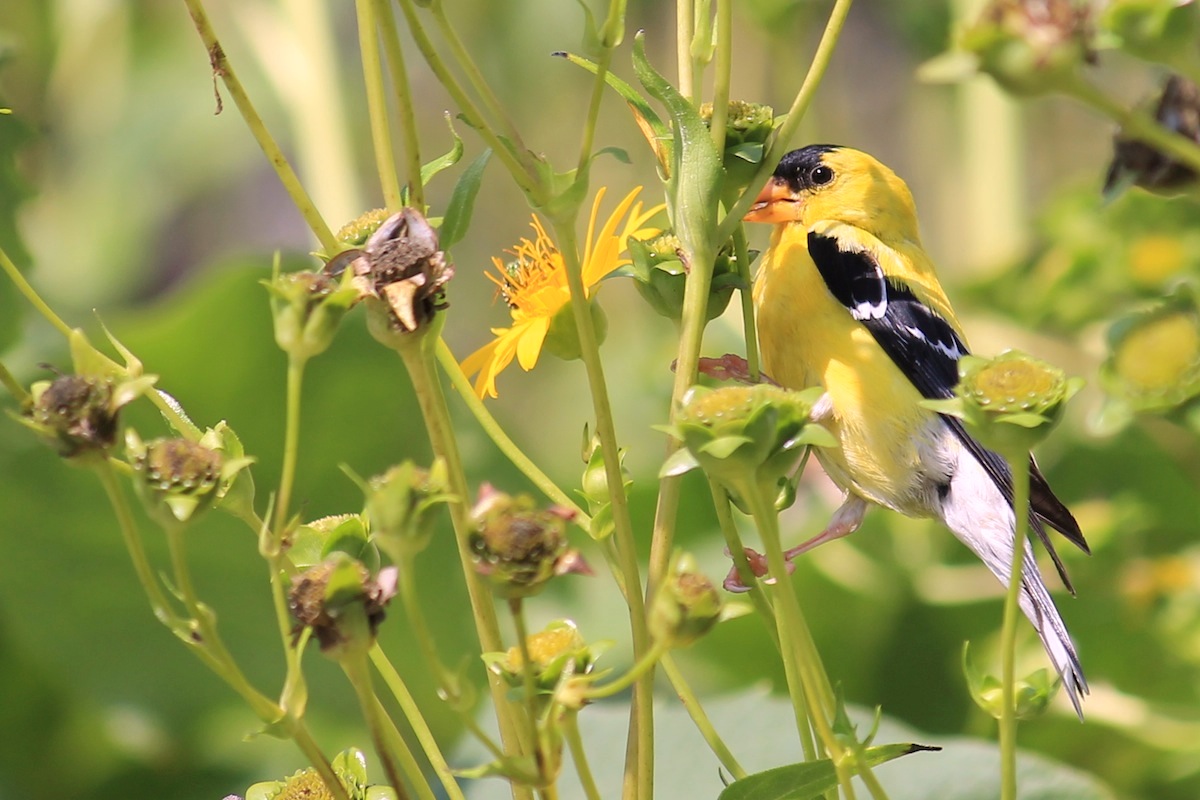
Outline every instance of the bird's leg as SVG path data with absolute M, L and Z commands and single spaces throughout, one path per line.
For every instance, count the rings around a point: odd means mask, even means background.
M 751 548 L 744 547 L 743 551 L 749 564 L 751 572 L 758 578 L 762 578 L 768 574 L 769 570 L 766 557 Z M 735 562 L 723 582 L 723 588 L 733 593 L 743 593 L 749 591 L 751 587 L 742 582 Z M 786 566 L 790 575 L 794 570 L 794 565 L 789 562 Z M 769 584 L 774 582 L 774 578 L 767 578 L 765 582 Z M 727 547 L 724 554 L 731 556 L 731 551 Z
M 826 543 L 850 534 L 857 530 L 861 524 L 868 506 L 868 502 L 859 496 L 849 492 L 844 502 L 835 512 L 828 526 L 818 535 L 786 551 L 785 556 L 789 561 L 799 555 Z
M 761 374 L 757 380 L 751 377 L 748 364 L 743 357 L 733 354 L 727 354 L 718 358 L 705 357 L 698 360 L 698 373 L 722 381 L 733 381 L 746 384 L 765 383 L 779 385 L 768 376 Z

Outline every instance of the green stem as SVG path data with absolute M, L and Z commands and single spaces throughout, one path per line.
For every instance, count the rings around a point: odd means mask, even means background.
M 445 758 L 429 725 L 402 678 L 378 645 L 370 650 L 370 657 L 376 669 L 388 687 L 410 726 L 450 800 L 465 800 L 465 796 L 454 777 L 453 773 Z
M 1200 145 L 1186 136 L 1171 131 L 1143 112 L 1127 108 L 1111 97 L 1098 87 L 1080 78 L 1065 89 L 1068 94 L 1114 120 L 1121 126 L 1123 135 L 1146 143 L 1184 163 L 1194 171 L 1200 172 Z
M 776 132 L 771 145 L 749 185 L 753 187 L 761 186 L 774 170 L 795 133 L 827 69 L 838 41 L 853 0 L 836 0 L 806 76 L 788 111 L 786 120 Z M 757 194 L 757 190 L 745 191 L 740 199 L 731 207 L 719 226 L 714 240 L 720 242 L 725 241 L 747 212 Z
M 440 692 L 446 697 L 447 702 L 456 703 L 460 700 L 459 695 L 460 691 L 454 676 L 447 671 L 438 653 L 437 646 L 428 626 L 420 604 L 419 594 L 416 587 L 416 572 L 413 559 L 405 558 L 398 562 L 399 576 L 399 593 L 414 637 L 428 670 L 432 674 Z
M 21 408 L 29 401 L 30 396 L 15 378 L 9 370 L 0 361 L 0 383 L 13 397 Z
M 270 558 L 279 553 L 289 518 L 289 507 L 293 490 L 298 459 L 303 377 L 307 359 L 289 356 L 287 371 L 285 408 L 285 434 L 280 483 L 275 505 L 274 521 L 271 539 L 265 556 Z
M 641 585 L 633 528 L 621 471 L 619 451 L 611 405 L 586 289 L 583 282 L 579 249 L 572 219 L 552 218 L 552 224 L 563 255 L 572 308 L 596 417 L 596 430 L 604 456 L 607 484 L 610 494 L 615 541 L 627 594 L 634 653 L 635 658 L 641 659 L 649 653 L 650 643 L 643 598 L 638 589 Z M 648 670 L 639 680 L 633 701 L 633 734 L 625 774 L 636 779 L 638 800 L 651 800 L 653 784 L 653 670 Z
M 211 25 L 201 0 L 183 0 L 208 53 L 214 77 L 220 77 L 255 139 L 267 157 L 288 194 L 325 251 L 332 254 L 339 249 L 338 242 L 320 214 L 275 140 L 260 117 L 236 75 Z
M 189 643 L 207 664 L 240 695 L 263 722 L 273 725 L 285 717 L 284 711 L 275 703 L 252 686 L 224 644 L 216 628 L 214 612 L 199 600 L 187 561 L 185 541 L 186 525 L 176 520 L 163 525 L 166 536 L 175 587 L 190 617 L 185 628 L 174 626 L 176 634 Z
M 732 61 L 732 0 L 717 0 L 716 41 L 716 56 L 712 104 L 713 110 L 710 127 L 712 138 L 717 152 L 723 154 L 725 148 L 730 92 Z
M 451 493 L 457 498 L 448 505 L 479 643 L 484 653 L 503 649 L 492 595 L 475 570 L 470 538 L 473 528 L 466 503 L 469 493 L 462 462 L 442 387 L 433 364 L 432 356 L 427 347 L 429 337 L 437 334 L 427 331 L 408 335 L 410 339 L 398 349 L 410 376 L 434 453 L 446 461 Z M 489 684 L 506 754 L 516 757 L 522 750 L 521 733 L 515 719 L 515 710 L 506 696 L 506 688 L 499 676 L 488 674 Z M 514 786 L 514 795 L 526 798 L 530 796 L 527 787 Z
M 410 204 L 421 211 L 425 211 L 424 187 L 421 175 L 421 163 L 419 141 L 413 105 L 413 98 L 393 10 L 389 0 L 373 0 L 376 17 L 380 20 L 383 39 L 393 91 L 396 95 L 399 114 L 401 138 L 404 146 L 409 192 Z
M 468 80 L 505 138 L 510 141 L 519 158 L 527 169 L 532 169 L 532 164 L 529 160 L 528 151 L 517 128 L 492 90 L 486 79 L 446 16 L 444 4 L 439 0 L 431 0 L 429 7 L 439 31 L 449 46 L 451 54 L 466 75 Z
M 594 78 L 586 116 L 576 171 L 577 180 L 586 180 L 590 163 L 596 125 L 598 119 L 601 102 L 606 86 L 605 78 L 610 68 L 613 52 L 612 48 L 604 48 L 596 62 L 596 70 Z
M 292 722 L 291 735 L 296 744 L 321 777 L 332 796 L 333 800 L 350 800 L 345 787 L 335 773 L 330 762 L 313 739 L 302 720 L 297 719 Z
M 660 662 L 676 693 L 699 731 L 714 754 L 735 780 L 745 777 L 747 773 L 741 766 L 718 733 L 691 688 L 682 674 L 670 653 L 664 653 Z
M 780 646 L 776 626 L 775 613 L 749 563 L 744 551 L 744 546 L 730 510 L 730 505 L 727 494 L 719 484 L 709 478 L 709 484 L 719 527 L 743 585 L 748 587 L 748 593 L 752 603 L 766 625 L 767 631 L 777 650 Z
M 64 336 L 69 338 L 71 334 L 71 329 L 48 305 L 25 278 L 5 251 L 0 247 L 0 267 L 9 278 L 17 289 L 36 310 Z
M 356 0 L 359 39 L 369 118 L 377 169 L 386 206 L 390 212 L 399 211 L 402 206 L 400 186 L 388 117 L 388 110 L 379 43 L 379 21 L 376 14 L 377 4 L 374 0 Z
M 562 729 L 573 759 L 579 780 L 587 800 L 601 800 L 601 796 L 594 779 L 579 730 L 576 711 L 565 711 L 562 717 Z
M 677 62 L 679 91 L 685 98 L 692 99 L 695 93 L 691 54 L 691 46 L 694 35 L 694 0 L 676 0 L 676 32 Z
M 508 169 L 514 180 L 536 208 L 542 206 L 547 198 L 546 189 L 533 166 L 526 163 L 527 156 L 518 157 L 514 155 L 513 148 L 498 135 L 487 122 L 481 112 L 447 68 L 427 35 L 414 7 L 414 0 L 398 0 L 414 41 L 431 70 L 453 100 L 468 123 L 488 144 Z
M 439 339 L 437 346 L 437 358 L 443 371 L 469 410 L 475 417 L 482 429 L 517 469 L 531 481 L 552 502 L 571 510 L 575 513 L 574 522 L 586 529 L 590 526 L 591 518 L 548 476 L 532 461 L 506 433 L 476 394 L 444 339 Z
M 747 238 L 744 225 L 740 224 L 733 229 L 734 254 L 741 286 L 739 293 L 743 322 L 747 367 L 751 380 L 759 380 L 760 374 L 759 353 L 753 294 L 753 282 Z
M 390 722 L 380 705 L 373 687 L 366 651 L 355 645 L 350 645 L 356 648 L 339 659 L 339 663 L 353 688 L 377 754 L 390 785 L 402 800 L 408 796 L 402 776 L 402 768 L 423 800 L 433 800 L 434 795 L 422 777 L 412 753 L 392 727 L 389 731 Z M 358 635 L 368 636 L 368 624 L 360 607 L 359 616 L 363 617 Z
M 597 700 L 607 698 L 619 693 L 642 679 L 647 675 L 653 675 L 653 668 L 669 649 L 663 644 L 655 642 L 652 646 L 626 673 L 610 682 L 603 685 L 590 688 L 583 693 L 588 700 Z
M 538 748 L 540 752 L 540 739 L 537 726 L 538 717 L 534 667 L 529 649 L 528 636 L 523 610 L 523 603 L 520 597 L 509 598 L 508 605 L 514 624 L 515 633 L 517 638 L 517 647 L 522 659 L 522 691 L 528 727 L 527 735 L 532 742 L 538 743 Z M 535 759 L 540 773 L 544 770 L 544 759 L 539 756 Z M 548 777 L 541 773 L 541 778 L 544 783 Z
M 775 579 L 770 594 L 775 611 L 777 631 L 789 694 L 803 751 L 807 762 L 818 757 L 811 730 L 821 728 L 817 718 L 824 720 L 821 698 L 817 695 L 816 688 L 803 678 L 795 641 L 797 628 L 804 623 L 779 541 L 777 517 L 774 510 L 755 483 L 747 481 L 747 485 L 740 487 L 739 494 L 747 502 L 764 544 L 768 560 L 770 575 Z
M 139 531 L 126 496 L 122 490 L 110 460 L 106 459 L 96 464 L 96 471 L 116 516 L 123 540 L 132 562 L 139 581 L 146 594 L 155 617 L 166 626 L 173 627 L 179 619 L 171 607 L 148 560 Z
M 1016 800 L 1017 794 L 1016 750 L 1017 744 L 1017 725 L 1015 695 L 1015 652 L 1017 628 L 1020 611 L 1019 604 L 1029 520 L 1030 486 L 1030 474 L 1026 456 L 1022 453 L 1006 457 L 1013 480 L 1015 533 L 1010 575 L 1005 598 L 1001 642 L 1002 664 L 1002 705 L 999 726 L 1001 758 L 1001 800 Z

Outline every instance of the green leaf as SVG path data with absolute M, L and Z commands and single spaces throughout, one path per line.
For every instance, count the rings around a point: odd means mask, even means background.
M 17 153 L 34 139 L 32 128 L 16 114 L 0 114 L 0 246 L 19 269 L 29 266 L 30 257 L 20 238 L 16 222 L 18 206 L 33 193 L 17 172 Z M 16 340 L 27 305 L 8 278 L 0 278 L 0 354 Z M 6 104 L 0 95 L 0 108 Z
M 658 473 L 658 478 L 677 476 L 699 467 L 699 463 L 686 447 L 681 447 L 664 462 Z
M 696 107 L 650 65 L 646 55 L 644 34 L 640 33 L 635 37 L 633 59 L 636 75 L 646 90 L 668 109 L 674 129 L 674 142 L 668 187 L 675 231 L 680 240 L 691 249 L 694 257 L 700 256 L 696 249 L 702 246 L 715 253 L 716 246 L 713 240 L 722 173 L 722 158 L 712 142 L 708 127 L 701 118 Z
M 818 797 L 837 786 L 838 780 L 833 762 L 829 758 L 815 761 L 789 765 L 750 775 L 729 785 L 719 796 L 718 800 L 807 800 Z M 885 745 L 867 748 L 865 752 L 869 765 L 874 767 L 904 755 L 918 752 L 939 750 L 941 748 L 908 743 Z
M 610 71 L 605 72 L 605 82 L 619 94 L 627 103 L 638 127 L 658 158 L 660 168 L 666 173 L 671 162 L 671 152 L 672 136 L 668 127 L 640 93 L 632 86 Z M 597 75 L 599 69 L 597 64 L 581 56 L 565 52 L 559 52 L 555 54 Z
M 433 177 L 440 172 L 456 164 L 461 159 L 464 152 L 464 146 L 453 125 L 451 116 L 447 113 L 445 117 L 447 125 L 453 138 L 454 143 L 450 151 L 422 166 L 421 171 L 421 182 L 423 186 L 428 184 Z
M 455 244 L 462 240 L 468 229 L 473 211 L 474 203 L 479 191 L 484 171 L 492 154 L 492 149 L 486 149 L 465 169 L 454 189 L 448 204 L 439 233 L 439 245 L 444 250 L 448 250 Z

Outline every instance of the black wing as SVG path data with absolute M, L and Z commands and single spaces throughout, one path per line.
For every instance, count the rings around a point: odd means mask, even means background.
M 935 311 L 920 301 L 908 286 L 885 275 L 879 264 L 867 253 L 860 250 L 844 250 L 836 238 L 809 231 L 808 250 L 829 291 L 867 330 L 923 397 L 930 399 L 951 398 L 958 379 L 957 360 L 970 352 L 952 326 Z M 1031 457 L 1031 525 L 1051 556 L 1065 586 L 1075 592 L 1042 524 L 1048 524 L 1086 552 L 1090 552 L 1077 523 L 1067 508 L 1056 498 Z M 949 427 L 975 457 L 1011 504 L 1013 493 L 1011 476 L 1006 461 L 971 437 L 958 418 L 943 416 Z

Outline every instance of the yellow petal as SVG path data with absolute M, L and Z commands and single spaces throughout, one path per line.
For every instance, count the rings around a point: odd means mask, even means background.
M 551 321 L 551 317 L 537 317 L 529 320 L 516 344 L 516 353 L 519 365 L 526 371 L 530 371 L 535 367 Z

